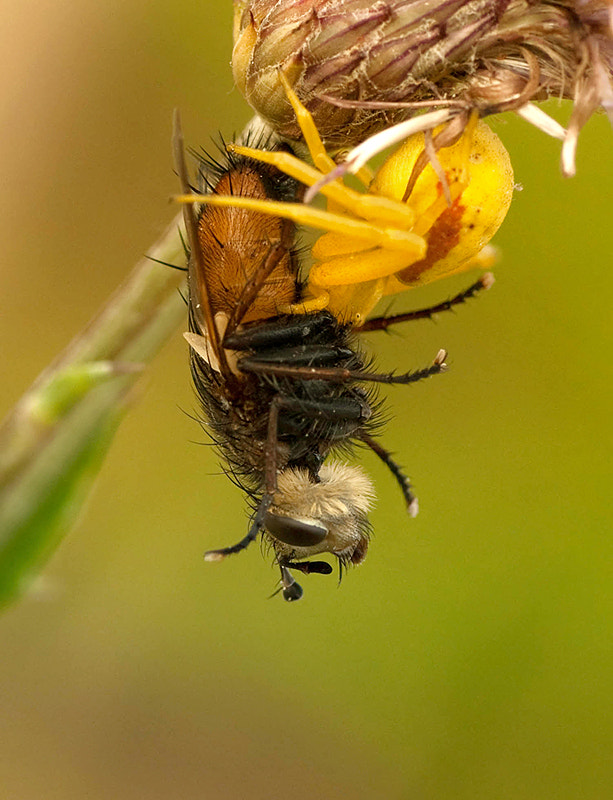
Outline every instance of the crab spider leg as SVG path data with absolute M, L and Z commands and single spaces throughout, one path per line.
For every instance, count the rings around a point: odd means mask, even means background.
M 310 165 L 301 159 L 288 152 L 280 150 L 262 150 L 231 143 L 227 145 L 228 152 L 250 158 L 259 162 L 270 164 L 285 173 L 308 186 L 312 185 L 322 178 L 326 173 Z M 339 189 L 343 188 L 339 180 L 327 185 L 325 195 L 331 199 L 335 199 Z
M 292 88 L 283 70 L 279 69 L 279 78 L 284 88 L 288 100 L 292 106 L 299 126 L 313 163 L 324 175 L 336 168 L 336 163 L 327 153 L 314 121 L 312 115 L 301 102 Z M 367 187 L 372 179 L 369 169 L 358 170 L 357 177 Z
M 277 201 L 262 201 L 247 197 L 215 195 L 203 195 L 191 194 L 178 196 L 174 199 L 181 203 L 195 203 L 226 207 L 240 208 L 268 213 L 322 230 L 331 231 L 362 240 L 372 248 L 382 247 L 392 251 L 401 251 L 416 260 L 423 258 L 426 250 L 426 243 L 423 238 L 409 231 L 381 227 L 365 221 L 350 218 L 300 204 Z M 396 267 L 382 274 L 390 274 L 399 268 Z M 382 277 L 375 274 L 369 278 Z
M 455 113 L 448 109 L 444 109 L 427 113 L 407 120 L 373 135 L 349 152 L 346 160 L 307 191 L 304 202 L 310 202 L 316 194 L 322 191 L 323 186 L 347 173 L 356 174 L 366 164 L 368 160 L 389 147 L 406 139 L 414 134 L 425 130 L 432 129 L 450 120 Z
M 283 314 L 308 314 L 317 312 L 328 308 L 330 301 L 330 296 L 328 292 L 318 287 L 311 287 L 311 291 L 314 292 L 313 296 L 306 297 L 300 302 L 292 304 L 279 306 L 279 312 Z
M 336 180 L 322 188 L 322 194 L 342 208 L 359 216 L 377 223 L 386 224 L 403 229 L 411 228 L 415 221 L 415 215 L 412 209 L 404 203 L 385 197 L 357 192 Z M 251 158 L 256 161 L 269 164 L 306 185 L 311 187 L 325 176 L 319 171 L 290 153 L 279 151 L 266 151 L 231 144 L 227 146 L 229 152 Z
M 327 173 L 334 169 L 336 164 L 326 151 L 316 126 L 311 114 L 299 100 L 282 69 L 278 70 L 279 79 L 285 90 L 286 96 L 292 107 L 310 155 L 316 167 L 323 173 Z
M 353 286 L 391 276 L 409 266 L 406 251 L 394 252 L 380 248 L 373 248 L 330 258 L 323 262 L 317 262 L 311 268 L 309 275 L 309 281 L 316 289 L 323 288 L 331 288 L 339 286 Z
M 477 254 L 466 261 L 458 263 L 457 267 L 446 271 L 444 275 L 448 276 L 476 268 L 490 270 L 498 261 L 498 254 L 497 249 L 493 246 L 488 244 Z M 394 274 L 384 280 L 384 284 L 381 291 L 381 296 L 388 296 L 398 294 L 406 291 L 407 287 L 406 282 L 399 280 Z M 487 275 L 491 275 L 491 279 L 488 278 L 489 285 L 483 288 L 488 288 L 493 282 L 493 275 L 488 272 Z

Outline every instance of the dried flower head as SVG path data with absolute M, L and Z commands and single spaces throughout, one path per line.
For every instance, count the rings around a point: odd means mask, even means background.
M 235 81 L 251 105 L 284 136 L 296 139 L 300 134 L 277 74 L 282 68 L 302 101 L 309 108 L 326 143 L 332 147 L 349 147 L 374 133 L 429 108 L 448 108 L 451 116 L 476 108 L 481 116 L 513 109 L 549 133 L 564 139 L 563 167 L 566 174 L 573 174 L 577 133 L 592 113 L 602 105 L 613 120 L 613 3 L 609 0 L 415 0 L 235 0 L 235 41 L 233 61 Z M 530 104 L 552 96 L 574 99 L 574 107 L 567 132 Z

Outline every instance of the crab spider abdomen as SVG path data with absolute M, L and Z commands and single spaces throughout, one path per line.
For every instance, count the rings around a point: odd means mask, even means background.
M 404 291 L 477 265 L 482 251 L 502 222 L 507 212 L 513 192 L 513 172 L 508 154 L 501 141 L 485 123 L 473 120 L 454 145 L 440 149 L 435 156 L 441 169 L 428 162 L 406 198 L 407 186 L 417 160 L 424 151 L 424 137 L 421 133 L 409 138 L 380 168 L 363 201 L 367 207 L 369 198 L 387 198 L 398 204 L 398 208 L 411 208 L 413 221 L 408 231 L 415 235 L 416 251 L 403 253 L 378 239 L 375 233 L 386 227 L 389 232 L 408 230 L 399 217 L 395 221 L 392 214 L 378 220 L 376 209 L 372 208 L 367 216 L 372 228 L 372 239 L 348 237 L 334 232 L 322 234 L 313 247 L 314 264 L 309 277 L 309 288 L 314 295 L 327 292 L 329 309 L 338 317 L 359 325 L 382 296 Z M 440 178 L 441 170 L 445 175 L 447 186 L 443 186 Z
M 384 294 L 392 293 L 456 273 L 470 267 L 501 225 L 511 202 L 514 184 L 513 172 L 509 156 L 498 136 L 483 122 L 478 122 L 472 131 L 467 130 L 456 144 L 438 151 L 437 158 L 446 176 L 452 201 L 450 206 L 444 201 L 442 185 L 432 165 L 428 164 L 418 178 L 407 202 L 415 213 L 416 221 L 413 231 L 424 236 L 428 245 L 425 257 L 396 273 L 395 280 L 388 283 Z M 406 180 L 423 148 L 423 136 L 419 134 L 410 138 L 385 163 L 378 172 L 369 191 L 402 201 L 406 188 Z M 437 207 L 442 206 L 442 211 L 436 214 Z

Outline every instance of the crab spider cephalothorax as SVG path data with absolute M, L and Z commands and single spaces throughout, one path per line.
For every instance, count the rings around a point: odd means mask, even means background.
M 310 270 L 304 301 L 297 307 L 279 308 L 280 312 L 308 312 L 327 308 L 340 320 L 359 326 L 381 298 L 477 266 L 486 266 L 492 258 L 486 246 L 506 216 L 513 190 L 513 174 L 508 153 L 495 133 L 473 114 L 461 133 L 444 143 L 445 128 L 412 135 L 390 155 L 371 181 L 368 169 L 359 170 L 357 177 L 368 188 L 361 193 L 345 185 L 341 179 L 324 181 L 337 166 L 326 151 L 311 116 L 283 78 L 288 98 L 294 109 L 314 166 L 288 152 L 260 150 L 229 144 L 229 150 L 272 165 L 310 187 L 318 184 L 327 199 L 326 211 L 303 204 L 214 195 L 190 195 L 179 198 L 184 201 L 241 207 L 291 219 L 298 223 L 325 231 L 312 248 L 314 262 Z

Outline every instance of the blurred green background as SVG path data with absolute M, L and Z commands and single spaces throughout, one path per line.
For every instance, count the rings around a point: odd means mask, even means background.
M 592 120 L 580 138 L 577 178 L 565 182 L 558 171 L 559 145 L 514 117 L 495 120 L 523 186 L 496 241 L 504 252 L 493 291 L 455 314 L 407 326 L 394 336 L 369 335 L 382 367 L 407 369 L 425 364 L 442 345 L 450 351 L 450 373 L 421 385 L 389 391 L 392 417 L 384 438 L 413 477 L 422 505 L 418 519 L 407 519 L 393 481 L 373 456 L 362 457 L 377 486 L 380 500 L 372 518 L 376 533 L 367 562 L 337 586 L 334 578 L 306 577 L 304 601 L 293 605 L 268 597 L 278 577 L 257 547 L 220 565 L 204 565 L 202 552 L 242 537 L 247 521 L 242 496 L 223 476 L 197 425 L 186 415 L 196 407 L 189 383 L 186 346 L 178 331 L 141 384 L 141 398 L 123 424 L 86 511 L 32 593 L 0 618 L 0 792 L 3 800 L 167 800 L 171 798 L 376 798 L 463 799 L 609 798 L 613 790 L 613 660 L 611 576 L 611 279 L 613 135 L 604 117 Z M 172 107 L 181 107 L 187 142 L 206 145 L 221 131 L 230 138 L 250 117 L 246 105 L 231 84 L 231 2 L 88 2 L 80 0 L 9 1 L 3 13 L 0 129 L 3 184 L 1 216 L 0 412 L 6 412 L 41 369 L 78 332 L 175 214 L 167 199 L 176 189 L 169 144 Z M 466 276 L 400 298 L 395 309 L 422 306 L 467 285 Z

